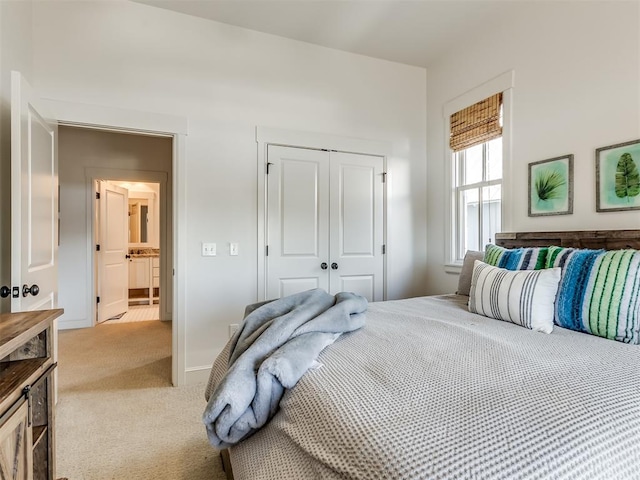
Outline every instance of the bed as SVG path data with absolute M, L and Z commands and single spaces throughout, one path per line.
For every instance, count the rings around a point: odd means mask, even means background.
M 368 304 L 365 328 L 343 335 L 318 356 L 319 367 L 309 371 L 282 398 L 278 412 L 265 427 L 223 453 L 228 475 L 236 480 L 307 479 L 640 479 L 640 347 L 558 327 L 549 335 L 469 312 L 465 295 L 442 295 Z M 504 247 L 560 245 L 583 248 L 640 249 L 639 230 L 609 231 L 500 234 L 495 243 Z M 214 368 L 208 389 L 209 394 L 223 373 Z

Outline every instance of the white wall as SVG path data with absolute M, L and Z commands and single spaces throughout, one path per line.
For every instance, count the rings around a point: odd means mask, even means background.
M 11 131 L 10 126 L 11 70 L 18 70 L 30 81 L 32 73 L 32 7 L 30 3 L 0 1 L 0 206 L 0 269 L 0 285 L 11 286 L 11 213 L 9 207 L 11 203 L 11 170 L 10 160 L 11 152 L 10 143 Z M 10 298 L 0 300 L 0 312 L 10 312 Z
M 426 259 L 426 110 L 426 70 L 350 54 L 199 19 L 135 3 L 115 1 L 91 2 L 38 2 L 34 4 L 35 85 L 42 96 L 59 100 L 97 104 L 188 117 L 189 126 L 185 154 L 187 219 L 186 272 L 186 345 L 186 369 L 192 371 L 209 367 L 214 356 L 227 340 L 227 325 L 239 321 L 245 305 L 257 299 L 257 178 L 255 128 L 264 126 L 386 141 L 393 145 L 393 154 L 388 163 L 390 173 L 388 294 L 391 299 L 425 293 Z M 240 256 L 230 257 L 226 248 L 219 248 L 219 256 L 204 259 L 199 255 L 201 241 L 215 242 L 221 247 L 232 241 L 240 243 Z
M 528 2 L 521 5 L 521 19 L 476 39 L 473 44 L 451 50 L 439 62 L 428 69 L 428 136 L 428 293 L 452 292 L 456 290 L 458 276 L 445 273 L 445 227 L 448 217 L 441 204 L 449 193 L 445 181 L 449 158 L 445 156 L 445 141 L 443 107 L 445 103 L 508 70 L 515 69 L 515 84 L 513 100 L 512 183 L 504 198 L 505 210 L 511 214 L 511 224 L 502 225 L 505 231 L 538 231 L 640 228 L 640 211 L 599 213 L 595 212 L 595 148 L 640 138 L 640 2 Z M 530 218 L 527 213 L 527 185 L 528 163 L 570 153 L 574 153 L 574 215 Z

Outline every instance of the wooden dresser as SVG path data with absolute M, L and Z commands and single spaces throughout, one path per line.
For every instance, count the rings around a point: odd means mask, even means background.
M 54 387 L 54 372 L 57 366 L 55 362 L 54 320 L 63 313 L 62 309 L 6 314 L 0 314 L 0 478 L 11 480 L 55 480 Z

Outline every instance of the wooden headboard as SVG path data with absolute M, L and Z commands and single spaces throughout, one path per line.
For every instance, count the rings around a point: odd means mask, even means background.
M 595 230 L 591 231 L 571 231 L 549 232 L 534 232 L 500 233 L 496 234 L 496 244 L 506 248 L 529 247 L 537 247 L 554 245 L 558 246 L 580 248 L 603 249 L 609 250 L 630 248 L 640 250 L 640 230 Z

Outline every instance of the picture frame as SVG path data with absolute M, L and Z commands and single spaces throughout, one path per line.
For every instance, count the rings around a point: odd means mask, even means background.
M 565 155 L 530 163 L 528 167 L 528 213 L 529 217 L 559 215 L 573 214 L 573 154 Z
M 599 148 L 595 150 L 596 170 L 596 212 L 603 212 L 640 210 L 640 139 Z

